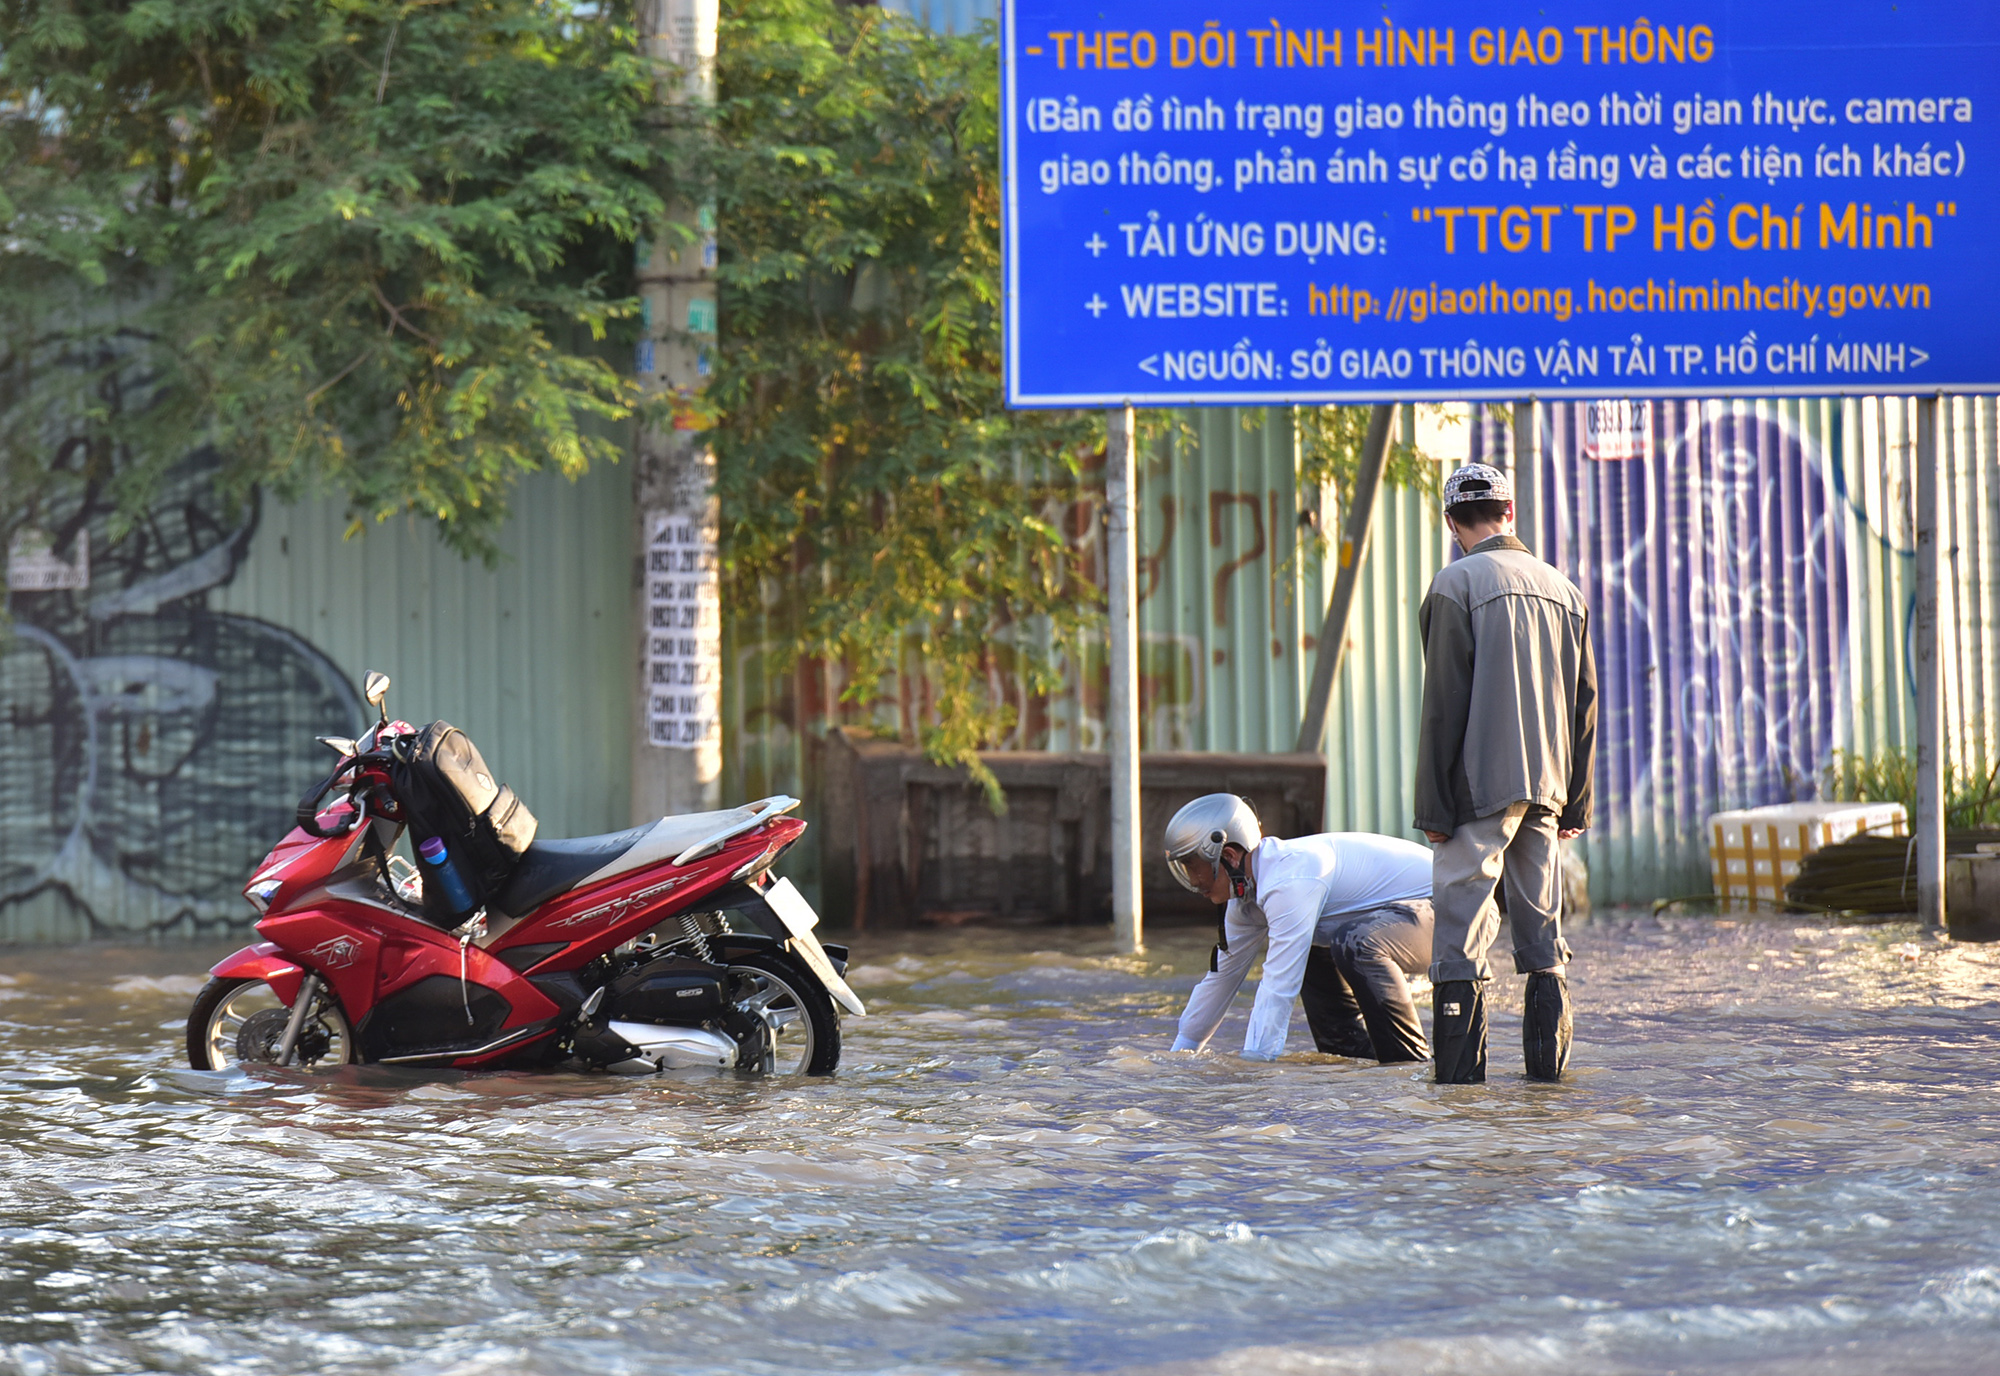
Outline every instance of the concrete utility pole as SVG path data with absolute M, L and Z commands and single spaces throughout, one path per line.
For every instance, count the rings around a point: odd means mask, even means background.
M 1317 644 L 1314 670 L 1294 750 L 1299 753 L 1319 753 L 1322 749 L 1331 694 L 1344 652 L 1346 632 L 1371 525 L 1373 509 L 1386 464 L 1395 406 L 1381 402 L 1373 406 L 1338 551 L 1338 573 Z
M 1136 582 L 1136 420 L 1133 406 L 1110 412 L 1107 429 L 1107 538 L 1110 677 L 1106 716 L 1111 785 L 1110 816 L 1112 859 L 1114 941 L 1120 952 L 1137 953 L 1144 949 L 1141 878 L 1138 636 Z
M 639 272 L 644 328 L 636 365 L 643 386 L 675 400 L 671 424 L 641 428 L 635 449 L 634 504 L 638 519 L 636 609 L 640 629 L 631 805 L 634 821 L 719 807 L 721 763 L 720 694 L 721 650 L 714 458 L 699 400 L 710 376 L 717 333 L 714 206 L 673 198 L 657 234 L 640 246 Z M 656 93 L 671 131 L 703 125 L 714 103 L 719 0 L 641 0 L 641 53 L 654 64 Z
M 1913 656 L 1917 706 L 1917 765 L 1915 882 L 1919 917 L 1926 928 L 1944 926 L 1945 829 L 1939 620 L 1938 421 L 1940 398 L 1927 395 L 1916 400 L 1916 500 L 1917 576 Z

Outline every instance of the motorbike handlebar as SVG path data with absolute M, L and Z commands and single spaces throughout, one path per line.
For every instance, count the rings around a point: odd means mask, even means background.
M 347 773 L 356 761 L 349 759 L 341 762 L 334 771 L 309 789 L 298 804 L 295 813 L 295 821 L 298 828 L 314 838 L 324 839 L 349 834 L 366 810 L 357 808 L 354 821 L 346 826 L 330 830 L 321 827 L 318 822 L 319 804 L 323 797 L 338 785 L 343 774 Z
M 395 755 L 394 743 L 344 757 L 330 774 L 309 789 L 299 802 L 295 811 L 295 822 L 299 829 L 319 840 L 350 834 L 368 815 L 368 798 L 372 794 L 389 788 L 388 770 Z M 354 809 L 351 822 L 332 830 L 322 828 L 317 821 L 321 803 L 327 793 L 341 785 L 344 780 L 349 783 L 348 801 Z M 400 816 L 394 795 L 388 793 L 385 815 L 393 821 Z
M 323 839 L 347 835 L 357 828 L 368 815 L 368 797 L 383 780 L 369 778 L 364 766 L 383 763 L 383 757 L 372 752 L 343 759 L 333 772 L 312 787 L 301 799 L 295 811 L 295 824 L 310 836 Z M 321 802 L 327 793 L 340 786 L 343 781 L 350 783 L 347 800 L 353 809 L 352 818 L 344 825 L 331 830 L 320 827 L 318 818 Z

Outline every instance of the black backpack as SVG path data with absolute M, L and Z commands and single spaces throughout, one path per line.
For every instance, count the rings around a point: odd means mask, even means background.
M 443 841 L 476 906 L 483 905 L 503 889 L 536 836 L 538 821 L 508 786 L 496 782 L 477 749 L 463 731 L 438 720 L 397 745 L 391 780 L 404 813 L 413 851 L 434 836 Z M 425 884 L 425 916 L 446 926 L 462 918 L 442 897 L 439 883 Z

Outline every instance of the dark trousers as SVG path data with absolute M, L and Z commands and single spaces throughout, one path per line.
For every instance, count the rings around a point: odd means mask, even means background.
M 1430 961 L 1431 905 L 1422 902 L 1403 907 L 1385 909 L 1342 922 L 1330 932 L 1327 944 L 1315 944 L 1309 953 L 1300 995 L 1317 1048 L 1324 1053 L 1396 1063 L 1427 1060 L 1431 1053 L 1405 980 L 1405 967 L 1413 962 L 1418 970 Z

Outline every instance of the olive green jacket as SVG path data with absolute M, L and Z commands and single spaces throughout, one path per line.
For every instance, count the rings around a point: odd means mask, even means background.
M 1419 623 L 1425 657 L 1425 681 L 1419 729 L 1415 824 L 1421 830 L 1451 834 L 1460 824 L 1524 802 L 1558 813 L 1560 828 L 1588 827 L 1591 819 L 1597 690 L 1586 603 L 1575 585 L 1510 534 L 1491 537 L 1436 575 L 1420 610 Z

